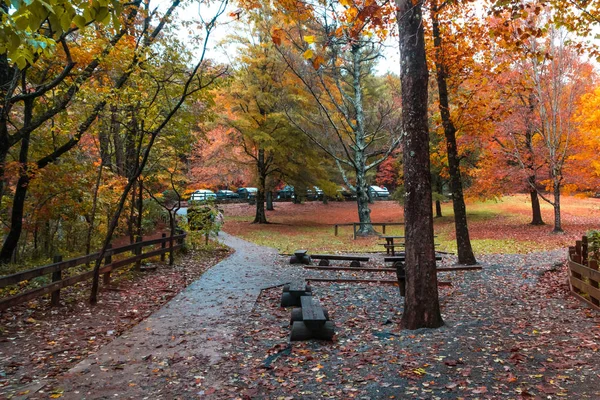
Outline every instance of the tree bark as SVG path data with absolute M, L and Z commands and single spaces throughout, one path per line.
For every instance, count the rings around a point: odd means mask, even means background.
M 273 201 L 273 193 L 272 191 L 268 191 L 266 194 L 266 206 L 268 211 L 270 211 L 274 210 Z
M 139 191 L 138 189 L 137 206 L 137 224 L 136 235 L 142 237 L 143 235 L 143 231 L 142 227 L 143 219 L 143 181 L 140 177 L 138 180 L 138 185 Z
M 440 200 L 436 200 L 435 202 L 436 214 L 436 218 L 440 218 L 443 217 L 442 213 L 441 202 Z
M 354 45 L 352 49 L 353 64 L 353 77 L 354 105 L 356 116 L 356 125 L 354 135 L 356 144 L 355 149 L 355 155 L 354 159 L 356 179 L 357 206 L 360 225 L 356 236 L 370 236 L 376 234 L 371 222 L 369 203 L 368 184 L 366 178 L 366 160 L 365 151 L 367 147 L 365 127 L 365 119 L 363 106 L 362 89 L 361 57 L 359 45 Z
M 401 325 L 407 329 L 436 328 L 443 325 L 439 304 L 433 230 L 433 221 L 429 147 L 429 134 L 427 114 L 428 108 L 428 69 L 426 60 L 421 3 L 413 4 L 412 0 L 395 0 L 398 7 L 398 23 L 400 36 L 402 117 L 404 136 L 403 166 L 406 194 L 404 209 L 405 217 L 406 254 L 405 269 L 406 273 L 404 310 Z
M 265 205 L 265 193 L 267 169 L 265 163 L 265 150 L 261 148 L 258 150 L 257 165 L 257 169 L 259 180 L 258 191 L 256 197 L 256 211 L 255 218 L 253 223 L 264 224 L 268 223 L 266 218 Z
M 0 252 L 0 264 L 10 263 L 22 232 L 24 210 L 27 188 L 30 180 L 28 168 L 27 164 L 28 160 L 30 139 L 30 133 L 25 133 L 21 140 L 21 146 L 19 155 L 20 171 L 20 175 L 16 185 L 11 214 L 11 223 L 9 232 L 6 237 Z M 26 127 L 31 123 L 33 112 L 33 99 L 27 99 L 24 103 L 24 127 Z
M 462 185 L 462 180 L 460 170 L 460 159 L 458 153 L 456 138 L 456 130 L 450 114 L 449 98 L 447 84 L 447 73 L 443 58 L 442 39 L 437 16 L 436 3 L 434 2 L 432 6 L 432 27 L 436 57 L 435 65 L 436 67 L 436 76 L 439 98 L 439 107 L 446 140 L 449 171 L 455 222 L 458 262 L 465 265 L 472 265 L 477 263 L 472 249 L 469 234 L 468 225 Z
M 531 189 L 530 185 L 530 194 L 532 209 L 532 220 L 531 225 L 545 225 L 545 224 L 542 218 L 540 203 L 538 194 L 537 190 Z M 533 175 L 528 177 L 529 183 L 531 185 L 535 185 L 535 175 Z
M 553 188 L 554 200 L 553 204 L 554 212 L 554 226 L 553 233 L 562 233 L 563 231 L 561 221 L 560 197 L 561 193 L 561 184 L 560 179 L 555 177 L 554 179 Z

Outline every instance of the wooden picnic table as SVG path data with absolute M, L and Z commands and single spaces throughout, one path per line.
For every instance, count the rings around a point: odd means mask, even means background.
M 406 236 L 386 235 L 380 235 L 379 237 L 386 240 L 386 243 L 382 245 L 386 248 L 386 254 L 390 254 L 390 252 L 392 256 L 395 256 L 395 248 L 394 239 L 404 239 L 405 237 Z

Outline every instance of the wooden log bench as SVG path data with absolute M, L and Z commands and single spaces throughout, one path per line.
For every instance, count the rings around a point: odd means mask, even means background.
M 318 254 L 316 255 L 312 255 L 311 258 L 320 260 L 319 263 L 320 266 L 329 266 L 331 260 L 351 261 L 350 267 L 359 267 L 361 266 L 360 262 L 368 262 L 370 257 L 364 256 L 360 256 L 338 255 L 334 255 Z
M 283 286 L 283 291 L 281 301 L 281 307 L 299 306 L 301 305 L 300 298 L 303 296 L 312 296 L 312 290 L 310 285 L 303 281 L 294 281 L 290 283 Z
M 335 333 L 335 326 L 333 322 L 329 320 L 325 313 L 325 311 L 315 298 L 311 296 L 301 296 L 301 307 L 302 321 L 292 321 L 292 327 L 290 335 L 290 341 L 297 341 L 314 339 L 325 340 L 332 340 Z
M 291 256 L 290 260 L 290 264 L 302 264 L 309 265 L 311 262 L 311 257 L 307 254 L 307 250 L 296 250 L 293 256 Z

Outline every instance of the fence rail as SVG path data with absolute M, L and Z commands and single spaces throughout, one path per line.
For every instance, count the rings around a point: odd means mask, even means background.
M 101 253 L 94 253 L 89 255 L 79 257 L 63 261 L 61 256 L 56 256 L 53 263 L 32 269 L 5 276 L 0 277 L 0 289 L 12 285 L 46 275 L 51 274 L 53 283 L 18 294 L 0 299 L 0 311 L 47 294 L 52 294 L 51 305 L 59 305 L 61 289 L 92 278 L 93 270 L 88 271 L 62 279 L 62 272 L 78 266 L 90 263 L 95 263 L 99 257 Z M 104 265 L 99 269 L 103 277 L 104 284 L 110 284 L 110 273 L 118 268 L 135 263 L 136 269 L 140 268 L 142 260 L 153 257 L 160 256 L 163 262 L 167 253 L 175 251 L 182 247 L 186 234 L 181 234 L 173 236 L 173 243 L 171 247 L 171 238 L 163 233 L 161 238 L 144 241 L 139 240 L 135 243 L 115 248 L 109 248 L 104 255 Z M 113 261 L 112 256 L 132 251 L 133 255 L 124 259 Z M 144 247 L 160 245 L 158 249 L 143 252 Z
M 600 311 L 600 272 L 597 260 L 590 260 L 588 256 L 588 238 L 584 235 L 581 240 L 576 241 L 576 246 L 569 248 L 568 264 L 569 268 L 569 283 L 571 292 L 574 296 L 587 303 L 593 308 Z
M 357 232 L 360 228 L 360 226 L 364 225 L 381 226 L 382 228 L 382 233 L 385 234 L 386 232 L 386 226 L 400 226 L 405 224 L 402 222 L 393 223 L 391 222 L 380 223 L 376 222 L 368 223 L 354 222 L 352 223 L 346 223 L 334 224 L 334 235 L 338 237 L 338 227 L 343 226 L 353 226 L 353 239 L 355 240 L 357 236 Z

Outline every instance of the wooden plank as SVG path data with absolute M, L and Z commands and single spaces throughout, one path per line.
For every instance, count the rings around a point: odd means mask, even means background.
M 93 278 L 93 269 L 81 274 L 38 288 L 19 294 L 1 299 L 0 302 L 0 312 L 8 308 L 53 292 L 86 280 Z M 103 266 L 100 270 L 100 274 L 107 273 L 140 260 L 160 255 L 161 253 L 170 251 L 170 247 L 165 249 L 159 249 L 137 256 L 132 257 L 114 262 L 112 264 Z M 180 244 L 172 247 L 174 251 L 184 246 Z
M 596 299 L 600 299 L 600 289 L 595 288 L 589 285 L 573 276 L 570 277 L 570 282 L 572 286 L 587 294 L 591 297 L 595 298 Z
M 338 260 L 357 261 L 359 261 L 368 262 L 370 258 L 365 256 L 358 256 L 338 255 L 314 254 L 316 255 L 311 255 L 311 258 L 316 259 Z
M 334 266 L 313 266 L 307 265 L 309 266 L 304 266 L 305 269 L 324 270 L 338 271 L 339 270 L 359 271 L 372 272 L 386 272 L 395 271 L 395 269 L 389 268 L 376 268 L 356 267 Z
M 0 277 L 0 288 L 4 288 L 4 287 L 51 273 L 68 269 L 77 266 L 85 264 L 88 262 L 95 261 L 99 254 L 95 253 L 89 255 L 51 264 L 36 268 L 16 273 L 11 275 Z
M 24 293 L 12 296 L 0 300 L 0 312 L 15 305 L 34 299 L 53 292 L 62 288 L 73 285 L 79 282 L 84 281 L 93 276 L 93 271 L 90 271 L 56 282 L 46 286 L 28 291 Z
M 305 269 L 324 270 L 329 270 L 333 271 L 340 270 L 372 272 L 394 272 L 397 270 L 394 268 L 380 268 L 356 267 L 334 266 L 304 266 Z M 482 266 L 461 266 L 459 267 L 438 267 L 436 272 L 468 271 L 471 270 L 482 270 Z
M 315 303 L 315 300 L 313 296 L 300 296 L 303 320 L 305 323 L 316 322 L 320 322 L 324 323 L 326 320 L 323 310 L 321 306 Z
M 594 309 L 598 311 L 600 311 L 600 306 L 598 306 L 594 304 L 587 299 L 581 296 L 575 292 L 573 291 L 572 291 L 569 293 L 581 301 L 585 302 L 586 304 L 590 306 Z
M 596 281 L 600 281 L 600 271 L 596 270 L 590 268 L 572 261 L 568 261 L 568 264 L 571 271 L 576 273 L 582 276 L 590 279 Z
M 384 257 L 384 262 L 393 262 L 400 261 L 404 262 L 405 261 L 405 257 L 403 256 L 396 256 L 394 257 Z M 435 260 L 442 260 L 442 257 L 440 256 L 436 256 Z
M 293 294 L 299 294 L 305 292 L 306 292 L 306 282 L 303 280 L 296 280 L 289 283 L 289 292 Z
M 332 278 L 310 278 L 309 281 L 320 282 L 325 282 L 348 283 L 373 283 L 390 284 L 397 285 L 399 281 L 395 280 L 375 279 L 354 279 Z M 446 282 L 438 281 L 438 286 L 452 286 L 451 282 Z

